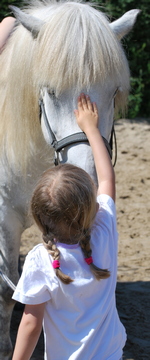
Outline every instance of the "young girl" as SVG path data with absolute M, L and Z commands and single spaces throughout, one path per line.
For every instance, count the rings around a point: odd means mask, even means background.
M 18 332 L 13 360 L 29 360 L 40 335 L 43 322 L 45 345 L 45 360 L 119 360 L 122 356 L 122 350 L 125 344 L 126 336 L 124 328 L 119 319 L 116 308 L 115 295 L 117 268 L 117 238 L 115 203 L 115 177 L 111 162 L 98 128 L 98 114 L 96 104 L 91 102 L 89 97 L 81 94 L 78 99 L 78 110 L 74 110 L 79 127 L 86 133 L 93 152 L 98 181 L 97 200 L 96 196 L 96 188 L 92 180 L 87 173 L 80 168 L 68 164 L 60 165 L 45 172 L 42 176 L 34 191 L 31 204 L 32 214 L 43 235 L 43 243 L 36 246 L 28 255 L 25 262 L 23 272 L 13 296 L 14 299 L 26 305 Z

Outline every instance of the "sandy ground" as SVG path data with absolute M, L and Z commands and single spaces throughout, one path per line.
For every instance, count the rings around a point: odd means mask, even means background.
M 139 121 L 135 121 L 123 120 L 117 121 L 115 127 L 117 139 L 118 153 L 118 159 L 115 167 L 117 190 L 117 202 L 116 200 L 118 219 L 119 242 L 118 265 L 118 280 L 116 294 L 118 311 L 122 322 L 126 328 L 128 339 L 124 351 L 124 359 L 129 360 L 150 360 L 150 124 L 142 119 Z M 23 263 L 26 254 L 35 244 L 39 242 L 39 233 L 33 226 L 23 234 L 21 249 L 21 259 Z M 17 306 L 13 313 L 11 328 L 11 333 L 13 344 L 15 339 L 17 329 L 20 319 L 22 310 Z M 34 360 L 43 360 L 43 340 L 41 335 L 39 343 L 31 359 Z

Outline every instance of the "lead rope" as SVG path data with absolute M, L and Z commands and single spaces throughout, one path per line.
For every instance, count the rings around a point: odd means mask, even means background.
M 109 143 L 110 147 L 112 151 L 112 156 L 114 152 L 115 156 L 114 154 L 114 161 L 112 158 L 113 162 L 113 167 L 115 167 L 117 160 L 117 142 L 116 135 L 115 131 L 114 124 L 113 125 L 111 135 Z M 115 146 L 115 150 L 113 153 L 113 143 Z
M 113 167 L 115 167 L 117 160 L 117 141 L 115 129 L 113 127 L 113 135 L 115 148 L 114 155 L 115 153 L 113 163 Z M 113 151 L 113 144 L 112 146 L 112 153 Z

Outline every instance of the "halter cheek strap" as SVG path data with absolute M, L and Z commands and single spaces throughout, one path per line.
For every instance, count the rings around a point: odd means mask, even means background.
M 54 164 L 58 166 L 59 160 L 59 153 L 66 147 L 70 145 L 75 145 L 79 143 L 87 143 L 89 146 L 89 142 L 87 137 L 84 132 L 80 132 L 78 133 L 72 134 L 58 141 L 57 140 L 52 130 L 46 113 L 45 106 L 43 98 L 43 91 L 41 91 L 41 96 L 39 100 L 40 112 L 40 123 L 41 121 L 41 115 L 43 115 L 43 119 L 48 133 L 49 134 L 50 142 L 51 146 L 54 148 L 55 152 L 55 157 Z M 115 148 L 116 150 L 114 162 L 113 166 L 115 166 L 117 159 L 117 144 L 114 126 L 112 126 L 111 135 L 111 137 L 109 142 L 102 136 L 104 142 L 109 154 L 111 159 L 112 159 L 113 144 L 113 137 L 115 141 Z
M 93 264 L 93 259 L 91 255 L 90 257 L 86 258 L 85 259 L 86 262 L 89 266 L 92 262 Z
M 52 263 L 53 268 L 56 269 L 60 267 L 60 263 L 59 260 L 54 260 Z

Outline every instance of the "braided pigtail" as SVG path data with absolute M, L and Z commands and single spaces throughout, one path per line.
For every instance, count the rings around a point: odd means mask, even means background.
M 92 251 L 90 245 L 90 238 L 91 240 L 90 230 L 89 230 L 85 232 L 85 234 L 84 238 L 80 240 L 80 244 L 82 251 L 83 252 L 86 263 L 90 266 L 92 272 L 96 278 L 98 280 L 105 279 L 109 277 L 110 276 L 110 272 L 106 269 L 101 269 L 97 267 L 97 266 L 93 264 Z
M 48 235 L 43 235 L 43 239 L 44 245 L 50 255 L 52 256 L 53 260 L 52 265 L 56 272 L 56 276 L 65 284 L 69 284 L 70 283 L 74 281 L 67 275 L 63 273 L 60 269 L 60 260 L 59 262 L 60 257 L 60 253 L 57 247 L 55 241 L 54 243 L 54 238 L 52 234 L 46 234 Z
M 35 221 L 42 233 L 45 247 L 53 259 L 52 265 L 56 272 L 57 277 L 65 284 L 69 284 L 73 281 L 69 276 L 63 273 L 60 268 L 60 253 L 57 247 L 57 242 L 69 244 L 76 244 L 79 242 L 84 255 L 85 261 L 87 262 L 96 278 L 97 279 L 104 279 L 110 276 L 109 271 L 100 269 L 93 264 L 92 253 L 90 246 L 90 229 L 95 218 L 97 210 L 96 199 L 96 188 L 94 182 L 85 171 L 71 164 L 61 164 L 56 167 L 50 169 L 43 173 L 43 174 L 39 180 L 32 196 L 31 207 L 32 214 Z

